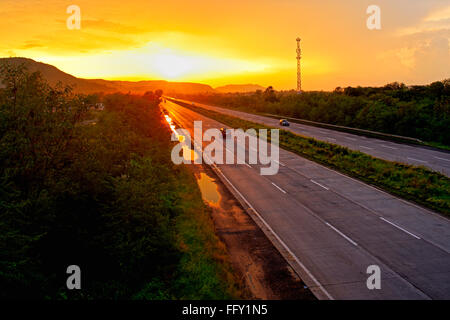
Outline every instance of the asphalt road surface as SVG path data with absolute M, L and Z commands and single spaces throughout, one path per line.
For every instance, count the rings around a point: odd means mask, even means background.
M 315 139 L 341 145 L 353 150 L 357 150 L 379 158 L 391 161 L 396 161 L 418 166 L 424 166 L 444 174 L 450 177 L 450 153 L 443 151 L 411 145 L 392 142 L 379 139 L 366 137 L 338 131 L 311 126 L 290 122 L 290 126 L 282 128 L 304 136 L 315 138 Z M 234 110 L 197 103 L 194 104 L 197 106 L 251 121 L 270 126 L 279 127 L 279 120 L 272 118 Z M 185 100 L 180 100 L 189 103 L 193 103 Z
M 416 205 L 405 201 L 287 151 L 280 150 L 280 168 L 278 174 L 271 176 L 260 176 L 259 165 L 241 164 L 217 165 L 218 170 L 246 202 L 253 212 L 261 218 L 273 234 L 275 239 L 292 255 L 294 268 L 316 296 L 321 299 L 450 299 L 450 220 Z M 171 102 L 167 102 L 162 105 L 174 120 L 184 128 L 192 131 L 193 120 L 203 120 L 203 129 L 228 127 L 222 124 Z M 372 265 L 380 266 L 381 274 L 381 289 L 367 289 L 367 268 Z

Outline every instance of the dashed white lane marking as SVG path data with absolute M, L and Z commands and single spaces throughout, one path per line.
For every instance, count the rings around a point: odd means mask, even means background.
M 434 156 L 434 158 L 441 160 L 450 162 L 450 159 L 447 159 Z
M 372 150 L 374 149 L 369 147 L 363 146 L 360 145 L 360 147 L 365 149 Z
M 349 137 L 344 137 L 347 139 L 354 141 L 358 140 L 357 139 Z
M 398 148 L 389 146 L 383 144 L 380 146 L 387 148 L 395 150 L 399 149 Z
M 410 232 L 397 225 L 382 217 L 380 217 L 380 219 L 386 222 L 399 229 L 415 238 L 419 240 L 421 239 L 421 238 Z
M 330 140 L 336 141 L 336 139 L 335 138 L 327 137 L 326 138 Z
M 414 161 L 422 162 L 423 163 L 427 163 L 427 161 L 422 160 L 409 157 L 406 158 Z
M 317 182 L 312 179 L 310 181 L 315 184 L 327 190 L 329 190 L 329 188 L 325 186 L 324 186 L 321 184 Z
M 269 232 L 273 235 L 289 254 L 296 262 L 305 272 L 308 276 L 325 295 L 329 300 L 335 300 L 327 291 L 323 286 L 313 275 L 309 269 L 307 269 L 305 265 L 301 263 L 297 256 L 296 256 L 286 244 L 274 231 L 258 212 L 242 194 L 231 182 L 222 172 L 217 166 L 213 165 L 213 166 L 219 173 L 229 184 L 233 189 L 243 200 L 265 226 Z
M 354 241 L 339 230 L 327 222 L 326 221 L 326 225 L 327 225 L 343 237 L 348 241 L 354 245 L 357 246 L 359 245 Z
M 278 189 L 285 194 L 286 194 L 286 191 L 285 191 L 274 183 L 272 182 L 271 182 L 273 186 L 274 186 Z

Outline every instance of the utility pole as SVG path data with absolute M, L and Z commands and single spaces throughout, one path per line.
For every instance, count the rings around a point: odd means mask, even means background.
M 297 43 L 297 51 L 296 49 L 297 55 L 297 89 L 298 93 L 301 93 L 301 64 L 300 62 L 301 58 L 301 54 L 300 43 L 301 39 L 299 37 L 296 39 Z

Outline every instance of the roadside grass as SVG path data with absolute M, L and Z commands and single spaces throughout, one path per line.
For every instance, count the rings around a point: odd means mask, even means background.
M 177 248 L 180 253 L 180 257 L 176 266 L 169 279 L 156 278 L 149 282 L 131 298 L 135 300 L 209 300 L 242 299 L 242 284 L 234 275 L 226 247 L 216 234 L 211 215 L 211 209 L 204 203 L 198 186 L 195 180 L 192 170 L 182 165 L 174 168 L 178 182 L 176 187 L 179 200 L 174 206 L 177 214 L 173 223 Z
M 178 237 L 178 245 L 183 254 L 176 273 L 174 288 L 178 299 L 210 300 L 225 299 L 239 299 L 241 295 L 241 288 L 234 276 L 225 246 L 215 233 L 215 228 L 211 216 L 211 210 L 203 201 L 199 189 L 192 172 L 183 166 L 178 176 L 183 187 L 182 194 L 184 199 L 180 205 L 183 212 L 176 220 L 176 226 Z
M 432 171 L 424 167 L 418 167 L 376 158 L 361 152 L 351 150 L 345 147 L 309 138 L 280 129 L 280 147 L 293 152 L 311 160 L 377 187 L 402 198 L 412 201 L 450 217 L 450 179 L 440 173 Z M 235 128 L 246 130 L 250 128 L 259 129 L 271 129 L 274 128 L 199 107 L 194 107 L 186 103 L 170 100 L 175 103 Z
M 450 151 L 450 146 L 445 145 L 437 142 L 424 142 L 425 145 L 435 148 L 444 150 L 449 151 Z

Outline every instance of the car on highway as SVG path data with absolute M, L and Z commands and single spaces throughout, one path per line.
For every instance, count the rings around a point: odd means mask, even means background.
M 289 126 L 290 125 L 288 121 L 285 119 L 281 119 L 280 121 L 280 125 L 283 126 Z

